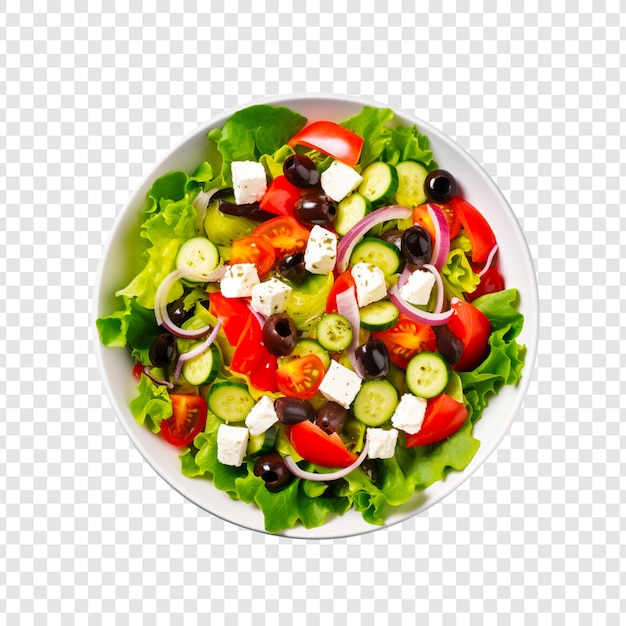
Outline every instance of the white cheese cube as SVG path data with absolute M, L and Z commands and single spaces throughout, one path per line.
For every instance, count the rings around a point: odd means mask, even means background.
M 267 317 L 277 313 L 285 311 L 289 297 L 292 291 L 292 288 L 276 278 L 272 278 L 264 282 L 259 283 L 252 288 L 252 294 L 251 306 L 253 310 Z
M 428 303 L 432 289 L 435 283 L 435 276 L 430 271 L 424 270 L 416 270 L 410 274 L 407 281 L 399 290 L 399 295 L 408 302 L 415 305 L 424 305 Z
M 335 361 L 331 360 L 330 366 L 321 383 L 319 390 L 328 400 L 336 402 L 346 409 L 348 409 L 359 391 L 362 381 L 360 377 L 354 372 Z
M 260 201 L 265 193 L 267 188 L 267 179 L 264 166 L 260 163 L 252 161 L 234 161 L 231 165 L 231 170 L 235 200 L 236 204 L 247 204 Z
M 337 238 L 335 234 L 316 224 L 312 229 L 310 234 L 304 256 L 305 265 L 305 269 L 314 274 L 327 274 L 333 270 L 335 266 L 337 253 Z
M 424 418 L 427 404 L 426 400 L 407 393 L 402 395 L 399 403 L 391 419 L 393 426 L 409 434 L 416 434 L 421 428 Z
M 241 465 L 245 456 L 249 437 L 249 432 L 247 428 L 227 425 L 228 424 L 221 424 L 218 429 L 217 436 L 217 458 L 220 463 L 237 467 Z
M 257 270 L 254 264 L 246 263 L 241 264 L 234 264 L 226 267 L 225 273 L 220 282 L 220 286 L 223 296 L 228 298 L 247 297 L 252 296 L 252 289 L 260 282 Z
M 274 402 L 272 398 L 268 396 L 262 396 L 250 411 L 245 419 L 245 423 L 248 428 L 250 435 L 254 436 L 263 433 L 279 420 L 274 407 Z
M 329 168 L 322 173 L 320 179 L 321 184 L 323 191 L 336 202 L 340 202 L 350 193 L 359 186 L 363 179 L 354 169 L 339 161 L 333 161 Z
M 387 288 L 383 271 L 378 266 L 363 262 L 359 262 L 352 267 L 351 273 L 355 281 L 356 286 L 357 300 L 360 308 L 384 298 L 387 294 Z
M 371 428 L 367 428 L 367 440 L 369 445 L 368 450 L 368 457 L 373 459 L 375 458 L 384 459 L 391 458 L 394 456 L 398 435 L 398 430 L 394 429 Z

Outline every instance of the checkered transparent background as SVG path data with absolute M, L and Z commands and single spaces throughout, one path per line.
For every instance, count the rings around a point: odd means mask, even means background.
M 626 30 L 617 2 L 403 2 L 310 0 L 306 3 L 268 1 L 144 2 L 38 2 L 8 2 L 0 15 L 0 328 L 2 371 L 0 408 L 0 622 L 9 624 L 130 623 L 292 624 L 346 623 L 349 615 L 361 615 L 361 624 L 440 624 L 451 618 L 460 624 L 618 624 L 625 607 L 624 457 L 622 324 L 624 165 Z M 508 198 L 526 234 L 536 264 L 541 302 L 540 355 L 524 409 L 497 451 L 458 491 L 422 515 L 393 528 L 330 543 L 287 540 L 242 530 L 198 510 L 158 478 L 127 439 L 104 394 L 92 349 L 91 296 L 99 256 L 116 216 L 143 176 L 182 136 L 221 111 L 267 95 L 306 91 L 362 94 L 425 118 L 456 140 L 483 164 Z

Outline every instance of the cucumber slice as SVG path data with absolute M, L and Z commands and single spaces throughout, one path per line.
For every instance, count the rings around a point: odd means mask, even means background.
M 381 426 L 391 418 L 398 404 L 398 397 L 396 389 L 388 380 L 380 379 L 367 381 L 363 383 L 354 401 L 353 408 L 354 417 L 361 422 L 371 427 Z
M 184 242 L 179 249 L 176 259 L 176 265 L 177 269 L 190 269 L 197 273 L 204 275 L 209 275 L 214 272 L 220 262 L 220 256 L 219 251 L 216 245 L 208 239 L 204 237 L 195 237 Z
M 385 205 L 393 198 L 397 191 L 399 183 L 398 174 L 395 167 L 385 162 L 375 162 L 366 167 L 362 174 L 363 180 L 356 191 L 366 197 L 374 207 L 380 207 Z
M 360 309 L 359 313 L 360 315 L 361 327 L 373 331 L 381 331 L 386 330 L 394 326 L 399 316 L 399 312 L 396 306 L 391 302 L 387 300 L 381 300 L 376 302 L 371 303 Z
M 186 381 L 191 384 L 196 386 L 207 385 L 213 382 L 217 377 L 221 363 L 221 356 L 218 347 L 213 343 L 203 354 L 188 360 L 183 364 L 181 372 Z
M 231 381 L 223 381 L 213 385 L 208 396 L 208 409 L 219 418 L 226 422 L 243 422 L 255 403 L 255 401 L 249 392 L 246 384 L 241 382 Z
M 331 359 L 329 353 L 316 340 L 305 338 L 305 339 L 298 340 L 294 349 L 289 355 L 278 359 L 278 365 L 279 367 L 290 360 L 310 354 L 313 354 L 319 357 L 323 364 L 326 372 L 330 366 Z
M 399 183 L 395 196 L 397 203 L 410 208 L 423 204 L 428 200 L 424 190 L 424 185 L 428 172 L 420 163 L 413 161 L 405 161 L 400 163 L 396 166 Z
M 449 382 L 450 376 L 450 366 L 441 354 L 427 351 L 424 351 L 419 353 L 410 360 L 406 372 L 406 379 L 407 385 L 411 392 L 417 396 L 427 399 L 432 398 L 442 393 L 446 388 Z
M 267 431 L 258 435 L 250 436 L 248 441 L 247 452 L 248 455 L 261 455 L 270 452 L 274 447 L 277 435 L 277 430 L 275 426 L 271 426 Z
M 324 315 L 318 323 L 316 330 L 316 336 L 317 340 L 322 347 L 331 352 L 341 352 L 350 346 L 353 338 L 353 331 L 352 326 L 348 320 L 343 316 L 337 313 Z
M 338 203 L 337 211 L 333 226 L 337 234 L 343 236 L 359 221 L 372 211 L 372 206 L 369 199 L 357 192 L 354 192 Z
M 374 237 L 365 237 L 354 249 L 351 255 L 349 263 L 352 266 L 360 262 L 376 265 L 382 270 L 385 276 L 389 276 L 398 271 L 402 259 L 398 248 L 394 245 Z

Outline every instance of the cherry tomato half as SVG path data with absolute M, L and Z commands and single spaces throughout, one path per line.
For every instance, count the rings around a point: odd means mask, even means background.
M 313 353 L 287 361 L 276 370 L 276 379 L 278 390 L 286 396 L 297 397 L 304 399 L 308 398 L 314 395 L 318 389 L 321 383 L 325 373 L 324 366 L 320 358 Z
M 192 443 L 196 435 L 204 430 L 207 418 L 207 404 L 202 396 L 189 394 L 170 394 L 172 405 L 172 415 L 168 418 L 161 421 L 161 432 L 164 439 L 169 443 L 177 447 L 184 447 Z
M 266 239 L 261 236 L 250 235 L 234 241 L 232 245 L 232 250 L 230 260 L 230 264 L 247 263 L 251 263 L 255 265 L 259 276 L 263 276 L 267 274 L 274 264 L 275 258 L 274 249 Z
M 422 426 L 418 433 L 406 435 L 406 448 L 429 444 L 444 440 L 461 428 L 467 418 L 468 412 L 464 405 L 445 394 L 441 394 L 427 402 L 426 412 Z
M 460 339 L 463 345 L 463 350 L 460 358 L 453 367 L 454 370 L 467 371 L 476 367 L 484 356 L 487 349 L 489 336 L 491 332 L 491 326 L 488 318 L 471 303 L 454 298 L 450 305 L 454 312 L 446 324 L 452 333 Z
M 357 455 L 347 450 L 343 442 L 337 433 L 328 434 L 317 425 L 309 421 L 304 421 L 289 427 L 289 438 L 292 445 L 299 455 L 311 463 L 324 467 L 347 467 L 357 459 Z
M 427 208 L 428 205 L 424 204 L 415 207 L 413 211 L 413 223 L 420 225 L 426 229 L 434 240 L 435 238 L 435 228 Z M 461 223 L 459 218 L 452 208 L 450 204 L 437 204 L 446 218 L 449 230 L 449 236 L 451 240 L 458 235 L 461 227 Z
M 341 125 L 328 121 L 316 121 L 305 127 L 287 142 L 290 146 L 301 145 L 317 150 L 334 158 L 350 166 L 355 166 L 359 160 L 364 139 Z
M 270 243 L 274 250 L 276 257 L 280 258 L 286 255 L 299 251 L 304 251 L 306 247 L 310 233 L 309 230 L 300 225 L 298 221 L 294 218 L 289 216 L 280 216 L 269 220 L 261 224 L 253 231 L 253 235 L 262 237 Z

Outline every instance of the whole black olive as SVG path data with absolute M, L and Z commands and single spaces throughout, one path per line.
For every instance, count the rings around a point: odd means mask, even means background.
M 255 463 L 254 470 L 254 475 L 260 477 L 265 481 L 265 486 L 268 490 L 273 492 L 278 491 L 285 487 L 291 482 L 294 477 L 286 466 L 282 457 L 278 452 L 272 452 L 259 457 Z
M 378 237 L 386 242 L 396 246 L 400 251 L 401 247 L 401 239 L 404 231 L 395 229 L 384 232 Z
M 300 283 L 310 275 L 305 266 L 304 256 L 304 252 L 295 252 L 295 253 L 285 256 L 279 261 L 278 270 L 283 277 L 295 283 Z
M 301 188 L 309 188 L 318 184 L 320 180 L 320 176 L 313 161 L 308 157 L 304 155 L 295 154 L 290 156 L 284 161 L 283 168 L 283 172 L 288 181 L 295 186 Z
M 371 338 L 366 342 L 356 348 L 356 358 L 361 367 L 361 370 L 365 379 L 377 379 L 382 378 L 388 374 L 390 367 L 390 359 L 387 347 L 380 338 Z
M 459 360 L 463 351 L 463 343 L 458 337 L 451 332 L 448 326 L 446 324 L 433 327 L 436 339 L 437 349 L 451 366 L 455 365 Z
M 328 434 L 332 434 L 334 432 L 340 434 L 342 431 L 347 418 L 348 411 L 336 402 L 331 401 L 321 408 L 317 415 L 315 423 L 318 426 Z
M 433 245 L 431 236 L 426 229 L 418 225 L 414 225 L 404 231 L 401 240 L 401 253 L 406 262 L 413 264 L 420 267 L 429 262 L 432 254 L 432 247 Z
M 183 298 L 180 298 L 167 305 L 167 309 L 170 319 L 175 325 L 180 326 L 184 322 L 191 317 L 192 311 L 185 310 L 184 306 L 184 302 Z
M 448 203 L 456 194 L 456 180 L 452 174 L 445 170 L 439 169 L 429 173 L 424 182 L 424 191 L 427 197 L 431 202 L 440 203 Z
M 376 459 L 371 459 L 367 458 L 361 463 L 360 467 L 368 476 L 374 485 L 379 488 L 382 488 L 382 482 L 380 473 L 378 465 Z
M 297 329 L 293 320 L 285 313 L 277 313 L 267 318 L 262 331 L 263 342 L 266 348 L 273 354 L 279 356 L 285 356 L 289 354 L 294 350 L 297 340 Z
M 172 362 L 176 349 L 176 339 L 171 333 L 162 333 L 154 339 L 149 349 L 149 357 L 153 366 L 158 367 L 166 367 Z
M 279 422 L 286 425 L 293 425 L 308 420 L 313 420 L 316 416 L 316 412 L 314 406 L 308 401 L 300 398 L 292 397 L 279 397 L 274 401 L 274 406 Z
M 297 219 L 301 222 L 308 225 L 313 225 L 325 226 L 333 222 L 337 213 L 337 207 L 335 202 L 329 197 L 325 195 L 316 193 L 306 193 L 295 204 L 294 209 Z

